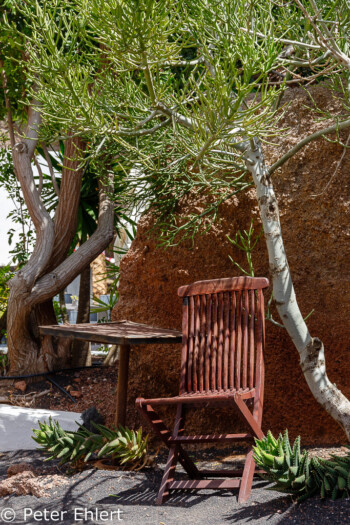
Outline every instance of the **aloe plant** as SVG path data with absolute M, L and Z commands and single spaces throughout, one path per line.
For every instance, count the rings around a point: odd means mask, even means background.
M 122 465 L 131 464 L 133 469 L 141 466 L 147 462 L 147 453 L 148 435 L 143 438 L 141 427 L 137 432 L 121 426 L 117 429 L 110 429 L 104 426 L 92 422 L 97 432 L 91 432 L 81 425 L 76 432 L 63 430 L 57 421 L 53 421 L 51 417 L 48 424 L 39 422 L 39 429 L 34 429 L 34 434 L 33 439 L 50 455 L 46 460 L 59 459 L 61 464 L 66 463 L 76 464 L 80 461 L 86 462 L 94 455 L 99 458 L 110 458 Z
M 300 452 L 300 436 L 296 438 L 292 448 L 289 441 L 287 430 L 276 439 L 269 430 L 264 440 L 255 440 L 254 457 L 256 464 L 267 473 L 262 477 L 275 483 L 270 489 L 294 495 L 299 502 L 319 493 L 322 499 L 330 496 L 333 500 L 340 497 L 345 498 L 350 495 L 350 446 L 347 456 L 340 456 L 332 455 L 330 460 L 314 457 L 310 458 L 307 451 Z

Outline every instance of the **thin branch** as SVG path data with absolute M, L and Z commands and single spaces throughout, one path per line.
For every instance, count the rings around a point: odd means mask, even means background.
M 135 129 L 138 129 L 142 127 L 150 121 L 152 120 L 159 115 L 160 115 L 160 112 L 158 111 L 152 111 L 150 115 L 143 120 L 137 123 Z
M 4 68 L 4 64 L 2 60 L 0 60 L 0 65 L 2 77 L 2 82 L 4 93 L 5 105 L 7 113 L 8 128 L 9 132 L 11 147 L 11 149 L 13 149 L 15 145 L 15 140 L 14 127 L 11 108 L 10 101 L 8 97 L 8 89 L 7 78 L 6 73 Z
M 49 170 L 54 190 L 58 198 L 60 195 L 60 191 L 55 175 L 50 156 L 47 148 L 45 144 L 43 142 L 41 145 L 44 152 L 45 159 L 47 163 Z
M 280 38 L 276 37 L 274 41 L 292 45 L 294 45 L 310 49 L 315 49 L 319 50 L 321 47 L 320 45 L 316 45 L 288 39 Z M 251 34 L 254 34 L 260 38 L 262 38 L 266 39 L 266 35 L 262 33 L 251 30 L 241 27 L 240 29 L 245 32 L 247 32 Z
M 195 128 L 194 121 L 191 119 L 182 115 L 179 113 L 171 109 L 166 106 L 161 102 L 157 102 L 155 106 L 155 108 L 159 110 L 164 114 L 170 117 L 175 121 L 181 125 L 193 131 L 195 130 Z
M 336 175 L 345 156 L 346 152 L 347 152 L 350 140 L 350 132 L 347 139 L 347 140 L 344 146 L 342 154 L 339 160 L 333 173 L 325 187 L 321 193 L 317 194 L 311 195 L 311 197 L 318 197 L 323 195 L 326 191 L 330 185 L 332 181 Z
M 323 48 L 329 50 L 332 55 L 337 61 L 341 63 L 349 69 L 350 69 L 350 61 L 349 57 L 342 52 L 339 48 L 333 36 L 329 31 L 325 24 L 321 24 L 327 36 L 324 35 L 315 21 L 314 17 L 310 15 L 310 14 L 299 0 L 294 0 L 310 23 L 316 32 L 318 36 L 318 40 Z M 332 42 L 333 46 L 329 44 Z M 317 4 L 313 4 L 313 8 L 314 6 Z M 318 10 L 316 14 L 318 14 Z
M 194 66 L 199 64 L 204 63 L 204 57 L 199 57 L 199 58 L 187 61 L 186 60 L 172 61 L 167 61 L 159 65 L 162 65 L 160 66 L 173 67 L 181 67 Z
M 317 58 L 313 60 L 306 60 L 286 59 L 287 64 L 299 67 L 310 67 L 314 66 L 318 64 L 329 57 L 331 54 L 330 50 L 328 50 L 323 54 L 321 55 Z
M 129 131 L 123 128 L 118 130 L 120 131 L 116 133 L 117 135 L 126 136 L 136 137 L 141 136 L 152 134 L 158 130 L 166 126 L 172 121 L 169 117 L 168 119 L 153 127 L 148 129 L 138 130 L 133 130 Z
M 37 169 L 39 176 L 39 180 L 38 191 L 39 195 L 41 195 L 43 186 L 43 175 L 41 167 L 35 154 L 34 157 L 34 163 Z
M 324 135 L 348 128 L 350 125 L 350 119 L 341 122 L 333 125 L 327 128 L 322 129 L 304 138 L 277 161 L 268 169 L 270 175 L 287 161 L 296 153 L 306 145 L 310 142 L 316 139 L 320 138 Z
M 156 95 L 154 87 L 153 79 L 151 71 L 149 67 L 146 53 L 143 54 L 143 59 L 144 73 L 148 91 L 152 102 L 152 104 L 154 104 L 156 100 Z

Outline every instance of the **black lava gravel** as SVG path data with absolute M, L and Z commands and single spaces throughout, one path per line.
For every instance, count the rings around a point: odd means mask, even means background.
M 223 491 L 178 492 L 160 508 L 154 505 L 162 474 L 161 468 L 155 467 L 139 472 L 108 471 L 91 469 L 75 474 L 69 478 L 69 483 L 52 490 L 50 497 L 39 499 L 33 496 L 10 496 L 0 499 L 0 523 L 10 522 L 14 524 L 51 524 L 70 525 L 81 523 L 88 525 L 105 523 L 110 524 L 143 525 L 212 525 L 247 524 L 251 525 L 270 524 L 296 524 L 321 525 L 350 524 L 350 500 L 322 501 L 317 497 L 298 505 L 294 504 L 291 498 L 268 490 L 268 484 L 262 480 L 254 481 L 251 498 L 246 504 L 239 505 L 237 501 L 237 492 Z M 18 451 L 0 455 L 0 480 L 5 479 L 8 466 L 15 463 L 26 462 L 37 467 L 42 465 L 43 455 L 38 451 Z

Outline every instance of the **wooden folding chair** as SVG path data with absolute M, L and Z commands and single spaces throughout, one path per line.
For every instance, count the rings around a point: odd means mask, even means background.
M 263 406 L 264 370 L 263 350 L 264 344 L 264 301 L 262 289 L 268 287 L 269 281 L 265 278 L 238 277 L 205 281 L 201 281 L 179 288 L 178 295 L 183 298 L 183 312 L 182 327 L 183 331 L 180 388 L 179 395 L 171 398 L 137 399 L 136 405 L 142 416 L 169 448 L 169 454 L 156 504 L 161 504 L 171 491 L 177 489 L 226 489 L 239 488 L 238 502 L 244 502 L 249 498 L 255 469 L 252 447 L 250 443 L 243 470 L 199 471 L 184 449 L 184 444 L 219 442 L 243 442 L 253 443 L 255 435 L 260 439 L 264 436 L 261 427 Z M 184 408 L 190 405 L 199 406 L 204 405 L 235 406 L 250 428 L 250 432 L 242 434 L 228 434 L 184 435 Z M 160 405 L 176 405 L 177 409 L 174 429 L 172 433 L 153 408 Z M 174 480 L 177 461 L 179 461 L 189 476 L 189 480 Z M 247 405 L 246 400 L 252 400 L 252 411 Z M 221 479 L 206 479 L 210 476 Z M 231 479 L 223 479 L 224 475 Z

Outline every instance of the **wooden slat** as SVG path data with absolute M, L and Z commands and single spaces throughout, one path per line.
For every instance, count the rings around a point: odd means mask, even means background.
M 242 293 L 238 290 L 237 297 L 237 342 L 236 346 L 235 375 L 235 385 L 236 389 L 239 389 L 241 384 L 241 363 L 242 341 Z
M 206 318 L 206 295 L 201 296 L 201 322 L 200 341 L 200 345 L 199 368 L 199 391 L 203 391 L 205 387 L 204 384 L 205 383 L 204 378 L 205 371 L 204 360 L 206 340 L 207 325 Z
M 224 301 L 223 294 L 219 292 L 218 297 L 218 344 L 217 367 L 217 390 L 222 390 L 222 386 L 223 360 L 224 331 Z
M 208 434 L 188 436 L 179 436 L 175 438 L 171 438 L 168 442 L 172 444 L 179 443 L 185 443 L 192 444 L 190 443 L 211 442 L 223 441 L 236 442 L 249 441 L 254 440 L 254 436 L 249 433 L 244 433 L 240 434 Z
M 212 296 L 210 295 L 207 300 L 207 331 L 208 329 L 206 342 L 205 361 L 205 389 L 207 393 L 210 389 L 210 372 L 211 354 L 212 332 Z
M 140 323 L 135 323 L 123 320 L 121 321 L 99 324 L 56 325 L 40 326 L 40 335 L 49 335 L 57 337 L 68 337 L 73 339 L 111 344 L 154 344 L 155 342 L 161 344 L 178 343 L 182 341 L 182 335 L 179 331 L 154 327 Z
M 243 291 L 243 302 L 244 306 L 243 323 L 243 352 L 242 375 L 242 388 L 247 388 L 248 364 L 248 336 L 249 314 L 249 301 L 248 290 Z
M 187 370 L 188 348 L 189 321 L 189 301 L 188 297 L 183 299 L 182 316 L 182 343 L 181 366 L 180 382 L 179 395 L 185 393 L 186 389 L 186 376 Z
M 211 390 L 214 391 L 217 389 L 216 384 L 217 356 L 218 342 L 218 299 L 217 294 L 214 294 L 213 299 L 213 333 L 212 346 L 211 369 Z
M 230 325 L 231 329 L 230 338 L 230 357 L 229 370 L 230 368 L 229 377 L 229 386 L 232 390 L 235 386 L 234 373 L 235 375 L 235 356 L 236 334 L 236 293 L 232 290 L 231 297 L 231 302 Z
M 265 337 L 265 325 L 264 302 L 263 292 L 260 289 L 257 293 L 257 313 L 258 317 L 257 321 L 256 340 L 256 379 L 255 384 L 256 394 L 253 413 L 255 415 L 258 425 L 261 425 L 264 393 L 264 359 L 263 352 Z
M 250 294 L 250 311 L 249 334 L 249 388 L 253 389 L 254 383 L 254 372 L 255 354 L 255 340 L 254 336 L 255 326 L 255 291 L 251 289 Z
M 198 281 L 189 285 L 183 286 L 178 289 L 178 295 L 181 297 L 202 294 L 213 294 L 228 291 L 235 290 L 258 289 L 262 289 L 268 287 L 269 283 L 268 279 L 257 277 L 257 278 L 241 276 L 241 277 L 226 278 L 207 281 Z
M 229 359 L 230 337 L 230 298 L 229 293 L 226 292 L 224 295 L 224 312 L 225 310 L 224 319 L 224 346 L 223 369 L 223 389 L 225 390 L 229 388 L 229 376 L 228 378 L 229 370 Z
M 196 295 L 195 300 L 194 318 L 195 330 L 194 350 L 193 361 L 193 379 L 192 383 L 194 392 L 198 392 L 198 368 L 199 352 L 199 348 L 200 340 L 199 342 L 200 328 L 200 297 Z
M 241 480 L 239 479 L 217 479 L 213 480 L 190 480 L 172 481 L 169 485 L 169 490 L 180 490 L 203 489 L 224 489 L 237 488 L 240 486 Z
M 187 370 L 187 392 L 192 392 L 192 368 L 194 348 L 194 300 L 193 296 L 189 298 L 189 332 L 188 347 Z

